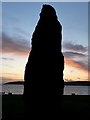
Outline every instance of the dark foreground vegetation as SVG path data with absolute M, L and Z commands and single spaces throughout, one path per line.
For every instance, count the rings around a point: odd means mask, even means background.
M 87 119 L 85 118 L 89 118 L 90 109 L 90 105 L 89 100 L 90 102 L 90 96 L 88 95 L 64 95 L 63 98 L 63 116 L 65 119 L 67 115 L 67 118 L 73 117 L 76 118 L 74 117 L 78 118 L 77 117 L 83 118 Z M 22 119 L 26 120 L 24 114 L 24 102 L 23 95 L 3 95 L 2 98 L 2 114 L 3 118 L 2 116 L 3 119 L 1 120 L 24 120 Z

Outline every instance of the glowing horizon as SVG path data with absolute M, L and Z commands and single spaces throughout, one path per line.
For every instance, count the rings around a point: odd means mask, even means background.
M 2 53 L 3 53 L 1 58 L 0 59 L 2 59 L 2 76 L 0 73 L 0 78 L 2 78 L 3 82 L 7 82 L 20 80 L 24 80 L 24 72 L 26 63 L 28 59 L 28 56 L 30 51 L 32 34 L 38 21 L 41 8 L 43 4 L 42 2 L 40 3 L 21 3 L 15 2 L 17 3 L 2 3 L 2 17 L 3 21 L 2 26 Z M 62 25 L 63 30 L 62 33 L 63 38 L 62 39 L 62 49 L 65 59 L 64 79 L 65 81 L 73 80 L 88 81 L 88 75 L 90 71 L 88 67 L 88 17 L 88 3 L 49 3 L 48 1 L 48 4 L 52 5 L 56 10 L 58 17 L 58 18 Z M 1 55 L 1 51 L 0 49 L 0 53 Z

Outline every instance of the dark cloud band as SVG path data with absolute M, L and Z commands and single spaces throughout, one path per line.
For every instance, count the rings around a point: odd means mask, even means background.
M 88 49 L 86 49 L 88 48 L 82 45 L 77 44 L 73 44 L 69 42 L 65 42 L 67 43 L 64 43 L 63 47 L 65 48 L 63 49 L 70 50 L 80 52 L 87 52 Z
M 25 55 L 29 52 L 30 48 L 29 46 L 30 46 L 28 43 L 28 41 L 22 38 L 18 37 L 14 37 L 12 38 L 7 35 L 4 33 L 2 35 L 2 52 L 5 53 L 13 53 L 19 55 Z
M 70 58 L 75 57 L 86 57 L 87 55 L 82 53 L 74 52 L 69 51 L 71 52 L 69 52 L 65 51 L 67 52 L 63 52 L 63 53 L 65 57 L 70 57 L 68 58 L 72 57 Z

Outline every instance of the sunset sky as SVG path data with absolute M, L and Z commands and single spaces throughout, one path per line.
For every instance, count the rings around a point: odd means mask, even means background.
M 23 80 L 25 67 L 28 57 L 30 51 L 32 34 L 39 19 L 39 15 L 43 4 L 48 4 L 52 5 L 55 9 L 58 17 L 58 20 L 61 22 L 63 30 L 62 33 L 63 38 L 62 39 L 62 50 L 65 57 L 65 59 L 64 80 L 88 80 L 88 73 L 90 70 L 88 67 L 88 3 L 82 2 L 81 3 L 75 2 L 62 2 L 57 3 L 53 2 L 49 3 L 34 2 L 36 3 L 26 2 L 18 2 L 12 3 L 6 2 L 8 3 L 2 3 L 2 52 L 3 52 L 2 57 L 2 68 L 2 76 L 0 72 L 0 77 L 2 77 L 3 82 L 22 80 Z

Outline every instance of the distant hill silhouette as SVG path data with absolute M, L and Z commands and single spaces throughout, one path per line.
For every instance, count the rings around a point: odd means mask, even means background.
M 83 86 L 90 86 L 90 81 L 70 81 L 68 82 L 64 82 L 65 85 L 75 85 L 78 86 L 76 85 Z
M 64 85 L 75 85 L 86 86 L 90 86 L 90 81 L 67 81 L 69 82 L 64 82 Z M 12 82 L 8 82 L 3 84 L 11 84 L 20 85 L 24 85 L 24 81 L 16 81 Z
M 9 82 L 3 84 L 13 84 L 20 85 L 24 85 L 24 81 L 12 81 L 14 82 Z

